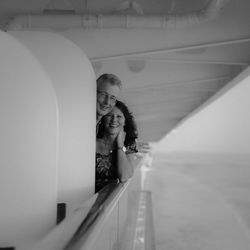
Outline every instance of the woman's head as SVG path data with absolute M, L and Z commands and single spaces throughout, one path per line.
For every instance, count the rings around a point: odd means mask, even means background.
M 102 122 L 99 128 L 98 136 L 96 137 L 100 138 L 103 137 L 104 133 L 114 134 L 117 135 L 120 131 L 123 128 L 126 133 L 125 142 L 125 146 L 127 146 L 131 145 L 135 143 L 135 140 L 138 136 L 136 125 L 134 121 L 133 115 L 131 113 L 123 102 L 119 101 L 117 101 L 115 106 L 111 112 L 102 118 Z

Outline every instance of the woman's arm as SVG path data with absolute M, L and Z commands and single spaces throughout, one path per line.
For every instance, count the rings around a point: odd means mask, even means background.
M 117 159 L 118 177 L 121 182 L 122 182 L 126 181 L 133 176 L 134 169 L 133 160 L 133 154 L 126 154 L 124 145 L 124 142 L 126 134 L 124 131 L 120 131 L 117 137 Z

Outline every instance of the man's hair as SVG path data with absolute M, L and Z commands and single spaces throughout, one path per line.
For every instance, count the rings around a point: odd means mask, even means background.
M 121 80 L 115 75 L 113 74 L 104 73 L 106 74 L 102 74 L 97 80 L 97 89 L 102 83 L 106 82 L 110 83 L 109 84 L 118 86 L 121 90 L 122 86 Z

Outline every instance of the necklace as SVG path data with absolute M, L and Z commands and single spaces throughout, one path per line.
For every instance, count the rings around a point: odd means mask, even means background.
M 113 152 L 113 142 L 107 141 L 109 140 L 102 139 L 102 142 L 105 148 L 105 151 L 111 153 Z

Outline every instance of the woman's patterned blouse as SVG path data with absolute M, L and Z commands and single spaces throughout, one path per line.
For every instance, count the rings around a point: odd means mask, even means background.
M 117 169 L 117 163 L 116 165 L 117 160 L 116 155 L 117 157 L 117 151 L 112 151 L 114 152 L 111 152 L 107 155 L 103 155 L 99 153 L 96 153 L 96 163 L 95 180 L 96 178 L 95 187 L 95 192 L 97 192 L 101 189 L 106 185 L 110 183 L 119 183 Z M 126 148 L 126 154 L 134 153 L 137 152 L 137 151 L 134 145 Z

